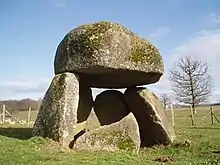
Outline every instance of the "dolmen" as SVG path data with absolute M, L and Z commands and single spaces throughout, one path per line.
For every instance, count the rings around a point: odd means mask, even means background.
M 144 147 L 151 147 L 155 145 L 166 145 L 172 143 L 176 138 L 174 130 L 169 122 L 164 109 L 158 98 L 154 93 L 144 86 L 158 82 L 163 74 L 164 70 L 164 66 L 162 58 L 159 51 L 153 44 L 122 26 L 117 23 L 103 21 L 81 25 L 70 31 L 63 39 L 58 46 L 55 57 L 54 64 L 54 69 L 55 75 L 44 97 L 37 117 L 33 127 L 33 135 L 36 136 L 48 137 L 58 142 L 64 147 L 72 148 L 78 150 L 88 150 L 92 151 L 103 150 L 113 151 L 122 150 L 132 150 L 136 151 Z M 93 100 L 91 88 L 101 88 L 106 90 L 102 92 Z M 99 125 L 92 129 L 93 122 L 88 120 L 91 114 L 97 118 Z M 126 89 L 123 93 L 117 89 Z M 89 124 L 90 128 L 86 128 Z

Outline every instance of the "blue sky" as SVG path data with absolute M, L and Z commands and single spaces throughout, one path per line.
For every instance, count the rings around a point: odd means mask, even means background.
M 167 77 L 167 70 L 170 69 L 177 57 L 185 55 L 191 55 L 209 62 L 211 74 L 215 82 L 215 87 L 212 100 L 220 100 L 220 78 L 218 78 L 218 71 L 220 68 L 217 61 L 220 60 L 220 1 L 216 0 L 168 0 L 164 1 L 158 0 L 116 0 L 107 1 L 95 0 L 19 0 L 9 0 L 7 1 L 0 1 L 0 48 L 0 59 L 1 63 L 0 68 L 0 99 L 17 99 L 30 97 L 35 99 L 43 96 L 49 85 L 53 77 L 53 65 L 55 53 L 57 46 L 67 32 L 79 25 L 86 23 L 90 23 L 102 20 L 117 22 L 143 37 L 151 41 L 154 45 L 158 47 L 164 60 L 166 72 L 159 82 L 149 87 L 159 95 L 162 92 L 170 92 L 170 86 Z

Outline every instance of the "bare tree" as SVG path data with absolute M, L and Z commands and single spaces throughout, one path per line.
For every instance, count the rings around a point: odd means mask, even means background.
M 160 99 L 164 107 L 164 110 L 170 102 L 170 99 L 168 95 L 169 94 L 163 93 L 160 95 Z
M 211 94 L 213 86 L 212 78 L 211 77 L 208 73 L 208 64 L 203 62 L 199 60 L 194 60 L 187 56 L 188 57 L 181 58 L 174 69 L 170 71 L 170 77 L 172 88 L 172 89 L 177 100 L 180 102 L 191 105 L 193 110 L 193 113 L 195 116 L 196 112 L 195 105 L 197 105 L 204 102 L 208 99 Z

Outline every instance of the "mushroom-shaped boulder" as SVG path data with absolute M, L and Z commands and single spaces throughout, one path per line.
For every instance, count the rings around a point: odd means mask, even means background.
M 56 74 L 67 72 L 77 73 L 81 77 L 85 78 L 91 87 L 102 88 L 124 88 L 134 86 L 151 84 L 157 82 L 163 74 L 164 68 L 162 58 L 157 48 L 153 44 L 122 26 L 117 23 L 102 21 L 89 24 L 84 24 L 72 30 L 66 35 L 58 46 L 56 53 L 54 64 Z

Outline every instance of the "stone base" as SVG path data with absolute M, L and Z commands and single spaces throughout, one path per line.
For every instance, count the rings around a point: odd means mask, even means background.
M 173 128 L 169 123 L 162 105 L 156 96 L 149 90 L 145 88 L 128 88 L 124 94 L 116 90 L 108 90 L 101 93 L 97 96 L 94 103 L 93 102 L 91 89 L 85 80 L 74 74 L 70 73 L 63 73 L 55 76 L 50 86 L 45 95 L 39 112 L 33 128 L 33 135 L 38 136 L 47 137 L 61 143 L 64 147 L 68 147 L 71 141 L 76 142 L 76 138 L 79 139 L 75 149 L 84 149 L 93 147 L 98 149 L 105 148 L 105 143 L 107 148 L 111 145 L 103 142 L 112 140 L 111 146 L 114 146 L 112 150 L 117 150 L 117 139 L 124 140 L 129 138 L 136 141 L 133 143 L 137 147 L 150 147 L 157 144 L 168 144 L 173 142 L 176 137 Z M 90 113 L 94 104 L 94 112 Z M 94 123 L 91 119 L 97 117 Z M 97 136 L 97 138 L 91 138 L 92 136 Z M 105 132 L 103 135 L 100 131 Z M 125 136 L 120 139 L 121 135 Z M 132 118 L 132 120 L 128 120 L 128 118 Z M 133 115 L 133 117 L 127 117 Z
M 87 132 L 83 132 L 82 130 L 82 136 L 81 136 L 76 140 L 74 145 L 73 148 L 77 150 L 98 151 L 110 151 L 127 150 L 131 150 L 136 152 L 138 151 L 140 147 L 140 143 L 139 128 L 135 118 L 131 112 L 130 114 L 125 117 L 121 120 L 115 123 L 109 125 L 101 126 L 101 127 L 94 130 Z

